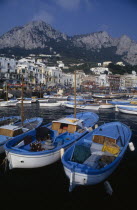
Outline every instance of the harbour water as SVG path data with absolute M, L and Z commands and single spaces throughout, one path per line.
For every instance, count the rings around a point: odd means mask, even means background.
M 112 175 L 107 179 L 113 188 L 113 192 L 112 196 L 108 195 L 105 190 L 103 183 L 93 186 L 82 186 L 76 187 L 70 194 L 68 191 L 69 185 L 69 181 L 65 175 L 61 162 L 61 160 L 51 165 L 42 168 L 32 169 L 15 169 L 11 170 L 6 173 L 2 170 L 0 172 L 0 198 L 1 202 L 4 201 L 12 201 L 12 205 L 14 205 L 14 201 L 18 200 L 20 203 L 20 207 L 22 202 L 29 202 L 45 208 L 46 209 L 51 209 L 55 208 L 62 209 L 73 209 L 78 210 L 83 209 L 107 209 L 111 210 L 115 209 L 136 209 L 136 200 L 137 178 L 137 116 L 133 115 L 128 115 L 116 112 L 112 109 L 108 110 L 104 110 L 96 111 L 99 116 L 99 120 L 98 125 L 109 122 L 115 121 L 119 121 L 124 123 L 130 127 L 132 131 L 132 136 L 131 140 L 134 144 L 135 148 L 135 151 L 131 152 L 129 148 L 128 148 L 122 161 L 118 167 Z M 33 104 L 24 106 L 25 114 L 25 118 L 35 117 L 35 116 L 44 118 L 44 123 L 48 123 L 50 121 L 73 113 L 73 110 L 71 109 L 60 107 L 41 107 L 37 104 Z M 5 116 L 16 115 L 20 115 L 20 107 L 19 105 L 16 107 L 0 107 L 0 117 Z

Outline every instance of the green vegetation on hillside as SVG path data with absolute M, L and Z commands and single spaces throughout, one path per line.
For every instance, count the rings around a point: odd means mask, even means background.
M 131 65 L 119 66 L 121 65 L 116 65 L 112 63 L 110 63 L 108 67 L 110 71 L 114 74 L 118 74 L 122 75 L 126 73 L 129 74 L 133 73 L 131 72 L 134 71 L 137 73 L 137 65 L 133 66 Z

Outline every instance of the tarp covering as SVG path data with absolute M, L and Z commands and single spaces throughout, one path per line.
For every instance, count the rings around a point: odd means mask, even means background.
M 90 148 L 88 147 L 86 147 L 82 145 L 76 145 L 74 150 L 72 160 L 73 162 L 82 163 L 91 155 Z

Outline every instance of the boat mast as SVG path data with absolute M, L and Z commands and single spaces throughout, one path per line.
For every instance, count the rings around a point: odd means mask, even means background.
M 41 82 L 40 85 L 40 98 L 43 98 L 41 97 L 42 95 L 42 91 Z
M 21 117 L 22 125 L 23 127 L 24 117 L 24 112 L 23 99 L 23 93 L 24 89 L 23 84 L 23 74 L 22 77 L 22 83 L 21 88 L 22 86 L 21 93 Z
M 111 79 L 110 82 L 109 95 L 113 94 L 112 93 L 112 85 L 111 87 L 112 83 L 111 85 Z
M 6 81 L 6 101 L 8 101 L 8 86 Z
M 74 118 L 76 118 L 76 69 L 74 72 L 74 104 L 75 102 L 74 109 Z

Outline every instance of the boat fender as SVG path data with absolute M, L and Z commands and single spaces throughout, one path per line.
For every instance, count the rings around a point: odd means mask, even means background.
M 136 150 L 135 149 L 133 142 L 130 142 L 129 145 L 130 150 L 132 151 Z
M 73 188 L 74 190 L 75 184 L 73 182 L 75 174 L 72 170 L 70 174 L 70 181 L 69 192 L 72 192 Z
M 104 184 L 105 189 L 107 194 L 112 195 L 113 191 L 113 190 L 109 182 L 107 181 L 105 181 Z
M 98 128 L 98 124 L 95 124 L 95 129 Z
M 64 148 L 61 148 L 60 151 L 61 159 L 63 155 L 65 151 L 64 152 Z

